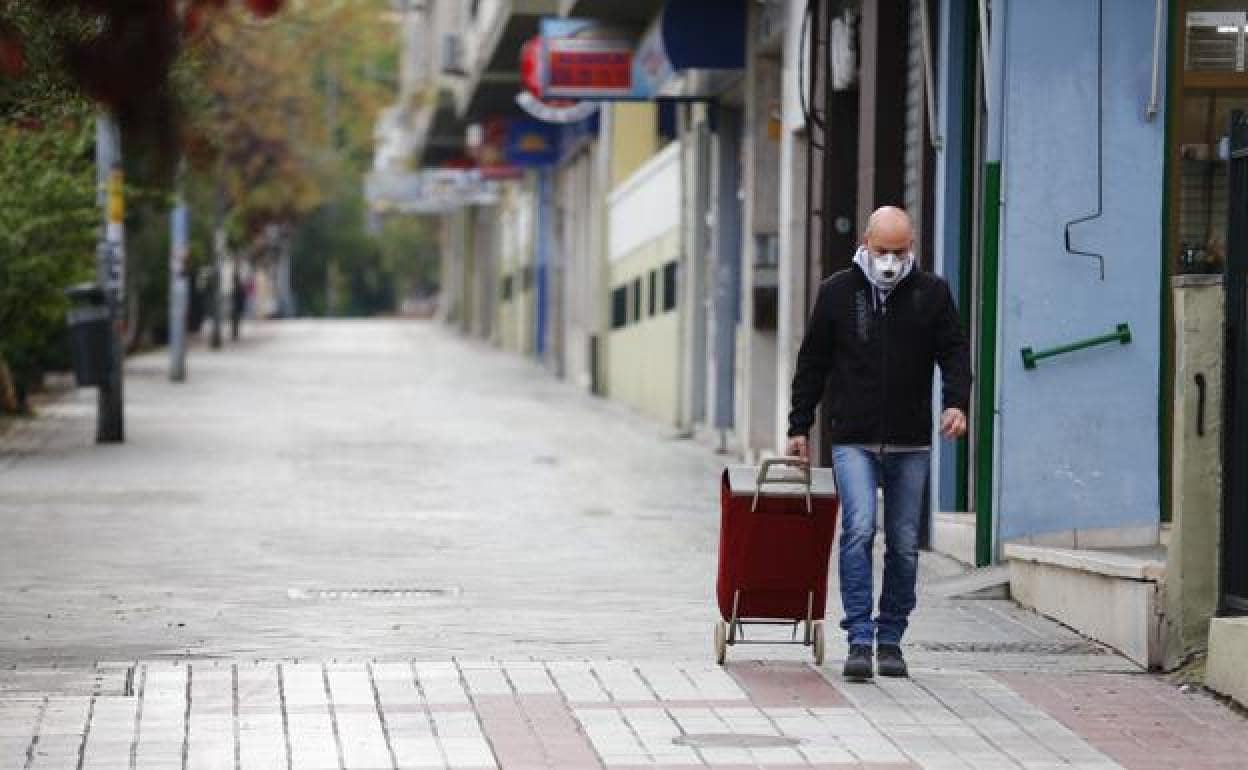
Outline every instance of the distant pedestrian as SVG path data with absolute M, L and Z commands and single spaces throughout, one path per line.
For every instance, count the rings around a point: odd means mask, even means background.
M 842 507 L 839 552 L 839 578 L 849 650 L 844 669 L 846 679 L 860 680 L 872 677 L 875 651 L 881 676 L 907 676 L 900 644 L 916 601 L 919 531 L 929 470 L 932 425 L 931 388 L 934 365 L 940 365 L 943 384 L 940 432 L 949 439 L 965 434 L 971 379 L 968 346 L 948 284 L 942 278 L 919 269 L 913 255 L 913 230 L 908 214 L 896 207 L 881 207 L 872 214 L 852 266 L 823 280 L 798 357 L 793 385 L 787 454 L 808 458 L 808 439 L 816 408 L 829 385 L 828 416 L 833 465 Z M 873 546 L 876 529 L 876 489 L 883 486 L 886 551 L 878 615 L 873 621 Z
M 235 269 L 233 275 L 231 298 L 231 336 L 234 341 L 238 340 L 240 335 L 240 324 L 246 308 L 248 290 L 239 270 Z

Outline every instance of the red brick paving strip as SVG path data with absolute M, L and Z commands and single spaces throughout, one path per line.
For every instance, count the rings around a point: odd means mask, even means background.
M 1201 691 L 1185 694 L 1158 677 L 1142 674 L 1063 674 L 999 673 L 995 676 L 1032 704 L 1038 706 L 1103 753 L 1130 770 L 1242 770 L 1248 767 L 1248 721 Z
M 818 765 L 612 765 L 609 770 L 688 770 L 692 768 L 700 768 L 706 770 L 792 770 L 799 768 L 818 770 L 922 770 L 919 765 L 908 763 L 870 763 L 864 764 L 850 763 L 833 765 L 826 764 Z
M 726 664 L 725 669 L 737 682 L 755 704 L 760 707 L 844 707 L 850 704 L 819 672 L 804 664 L 776 662 L 740 662 Z
M 602 766 L 590 742 L 559 695 L 524 695 L 516 696 L 475 696 L 476 710 L 500 767 L 509 770 L 545 770 L 551 767 L 572 770 L 599 770 Z

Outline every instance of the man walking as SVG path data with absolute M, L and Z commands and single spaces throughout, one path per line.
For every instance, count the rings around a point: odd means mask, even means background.
M 834 470 L 842 508 L 839 573 L 844 616 L 841 626 L 848 633 L 849 652 L 844 669 L 846 679 L 863 680 L 873 676 L 873 644 L 880 676 L 907 676 L 900 643 L 916 601 L 919 531 L 928 474 L 932 422 L 931 387 L 934 364 L 939 364 L 943 382 L 940 430 L 949 439 L 964 434 L 971 379 L 968 347 L 948 285 L 942 278 L 917 268 L 912 252 L 913 228 L 906 212 L 888 205 L 872 213 L 853 265 L 823 281 L 798 356 L 793 386 L 787 454 L 807 458 L 814 411 L 829 384 L 828 412 Z M 878 616 L 872 621 L 873 597 L 872 570 L 877 486 L 883 487 L 886 552 Z

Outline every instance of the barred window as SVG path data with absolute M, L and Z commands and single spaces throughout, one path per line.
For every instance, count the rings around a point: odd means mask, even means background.
M 627 292 L 626 287 L 621 286 L 616 288 L 612 291 L 611 302 L 611 329 L 618 329 L 626 326 L 628 321 L 627 314 Z
M 657 308 L 658 270 L 651 270 L 648 275 L 648 316 L 653 317 L 656 313 Z
M 663 266 L 663 299 L 662 308 L 663 312 L 674 310 L 677 304 L 677 261 L 672 261 Z

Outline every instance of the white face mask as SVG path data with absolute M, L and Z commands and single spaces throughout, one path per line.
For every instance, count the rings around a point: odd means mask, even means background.
M 912 258 L 910 253 L 900 256 L 893 253 L 885 253 L 879 255 L 869 254 L 869 262 L 872 282 L 881 289 L 888 290 L 894 287 L 905 274 L 907 266 Z

